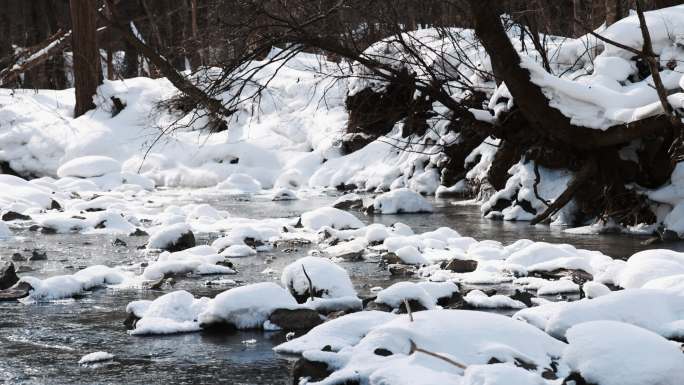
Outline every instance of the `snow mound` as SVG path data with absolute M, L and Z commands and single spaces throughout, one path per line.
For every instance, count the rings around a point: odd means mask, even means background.
M 251 176 L 247 174 L 240 173 L 236 173 L 231 175 L 225 180 L 216 186 L 218 189 L 227 190 L 233 190 L 237 192 L 244 193 L 254 193 L 259 192 L 262 188 L 262 184 Z
M 169 293 L 161 296 L 152 301 L 136 301 L 132 302 L 127 305 L 126 311 L 140 318 L 135 325 L 135 328 L 128 332 L 132 335 L 169 334 L 200 331 L 200 326 L 198 320 L 198 315 L 207 308 L 210 299 L 203 297 L 199 299 L 195 299 L 188 291 L 181 290 Z
M 527 308 L 525 304 L 521 302 L 500 294 L 497 294 L 490 296 L 480 290 L 472 290 L 465 295 L 464 300 L 470 305 L 477 308 L 496 308 L 519 309 Z
M 89 156 L 85 156 L 73 159 L 65 163 L 57 169 L 57 174 L 60 178 L 69 177 L 87 178 L 103 176 L 107 174 L 120 172 L 122 167 L 121 163 L 114 159 L 106 156 L 93 155 Z
M 90 353 L 81 358 L 78 363 L 82 365 L 110 360 L 114 358 L 114 355 L 107 352 L 101 351 Z
M 52 190 L 46 187 L 33 183 L 27 181 L 21 178 L 15 176 L 4 174 L 0 174 L 0 207 L 21 213 L 30 208 L 50 209 L 53 202 Z
M 398 249 L 394 252 L 401 260 L 404 263 L 412 265 L 421 265 L 429 263 L 415 246 L 408 245 Z
M 378 213 L 387 214 L 414 213 L 429 212 L 433 211 L 432 205 L 422 196 L 418 193 L 407 188 L 401 188 L 384 193 L 375 198 L 373 202 L 373 210 Z
M 83 292 L 100 286 L 121 284 L 128 276 L 118 269 L 100 265 L 95 265 L 79 271 L 71 275 L 62 275 L 41 279 L 29 276 L 24 276 L 19 280 L 27 283 L 34 289 L 29 292 L 28 301 L 45 301 L 56 300 L 73 297 L 82 294 Z
M 301 222 L 304 227 L 316 231 L 321 229 L 324 227 L 329 227 L 340 230 L 343 229 L 357 229 L 364 226 L 362 222 L 353 215 L 344 211 L 330 207 L 322 207 L 315 210 L 306 212 L 301 215 Z
M 397 316 L 389 312 L 373 311 L 363 311 L 361 312 L 348 314 L 324 323 L 313 328 L 306 334 L 300 337 L 284 343 L 275 347 L 273 350 L 279 353 L 300 354 L 307 350 L 320 350 L 326 346 L 330 346 L 331 350 L 336 352 L 343 348 L 352 346 L 358 343 L 370 330 L 395 318 Z
M 534 308 L 526 309 L 513 316 L 540 326 L 549 334 L 558 338 L 563 338 L 569 328 L 578 324 L 591 321 L 608 320 L 624 322 L 644 328 L 669 338 L 684 335 L 684 325 L 677 321 L 684 319 L 684 297 L 660 290 L 638 289 L 613 292 L 591 299 L 585 299 L 574 302 L 553 304 L 549 306 L 544 305 Z
M 375 302 L 385 304 L 393 308 L 397 308 L 401 306 L 404 300 L 410 301 L 412 300 L 417 302 L 426 309 L 432 309 L 436 307 L 437 299 L 430 294 L 425 288 L 418 284 L 411 282 L 398 282 L 378 292 Z
M 148 249 L 158 249 L 175 251 L 177 250 L 170 250 L 180 246 L 178 243 L 182 238 L 188 234 L 193 235 L 189 225 L 185 223 L 177 223 L 158 228 L 150 237 L 147 246 Z M 194 247 L 194 234 L 192 238 L 192 244 L 189 245 Z
M 684 253 L 663 249 L 656 249 L 654 250 L 647 250 L 636 253 L 629 258 L 623 268 L 617 276 L 615 282 L 619 286 L 627 289 L 636 288 L 641 288 L 649 282 L 656 279 L 680 274 L 684 274 Z
M 303 267 L 311 280 L 315 296 L 325 298 L 356 297 L 356 292 L 346 270 L 333 262 L 326 258 L 309 256 L 297 260 L 284 268 L 281 277 L 281 283 L 290 290 L 295 297 L 308 297 L 309 293 L 309 282 L 304 273 Z
M 142 277 L 147 280 L 158 280 L 169 274 L 182 274 L 191 273 L 199 275 L 222 274 L 235 274 L 236 271 L 228 267 L 217 264 L 225 260 L 224 256 L 215 253 L 213 248 L 206 246 L 200 246 L 173 253 L 165 252 L 159 255 L 157 261 L 149 264 L 144 270 Z
M 412 342 L 417 348 L 438 353 L 466 366 L 487 364 L 493 357 L 501 362 L 512 363 L 517 360 L 536 366 L 537 375 L 551 366 L 554 359 L 561 356 L 565 344 L 553 338 L 536 328 L 501 315 L 482 312 L 455 310 L 430 310 L 413 313 L 413 323 L 407 315 L 399 316 L 384 324 L 374 327 L 355 346 L 343 347 L 338 353 L 307 349 L 302 355 L 307 359 L 326 363 L 330 367 L 337 370 L 319 384 L 340 384 L 347 380 L 368 383 L 389 384 L 413 384 L 414 374 L 407 379 L 395 376 L 398 370 L 409 374 L 413 372 L 451 374 L 452 378 L 446 383 L 456 383 L 454 376 L 463 374 L 462 370 L 439 359 L 419 352 L 411 353 Z M 430 382 L 435 377 L 429 376 L 418 383 L 425 384 L 442 382 Z
M 272 312 L 277 309 L 295 309 L 300 307 L 287 290 L 271 282 L 264 282 L 231 289 L 219 294 L 212 300 L 207 308 L 199 316 L 199 320 L 202 327 L 226 323 L 240 329 L 261 328 Z
M 563 353 L 563 358 L 572 371 L 580 374 L 587 382 L 604 385 L 679 385 L 684 377 L 684 356 L 678 345 L 650 331 L 629 324 L 612 321 L 594 321 L 576 325 L 567 331 L 568 346 Z

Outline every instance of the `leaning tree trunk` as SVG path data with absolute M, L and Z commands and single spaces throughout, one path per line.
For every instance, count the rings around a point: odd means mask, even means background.
M 74 116 L 78 117 L 87 111 L 95 108 L 93 97 L 101 80 L 101 71 L 99 54 L 97 46 L 96 29 L 97 14 L 96 9 L 96 2 L 88 0 L 70 0 L 70 7 L 72 23 L 72 38 L 73 60 L 74 78 L 76 101 Z

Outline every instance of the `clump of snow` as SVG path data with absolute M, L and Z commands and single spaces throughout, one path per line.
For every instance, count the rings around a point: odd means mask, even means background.
M 301 223 L 306 228 L 317 231 L 324 227 L 330 227 L 334 229 L 357 229 L 363 227 L 363 223 L 352 214 L 341 210 L 330 207 L 322 207 L 315 210 L 306 212 L 301 215 Z
M 610 288 L 603 284 L 598 282 L 590 281 L 582 285 L 582 290 L 586 298 L 590 299 L 599 297 L 605 295 L 609 294 L 611 292 Z
M 377 297 L 375 302 L 385 304 L 393 308 L 397 308 L 401 306 L 404 300 L 413 300 L 419 303 L 426 309 L 432 309 L 436 307 L 437 299 L 430 294 L 425 288 L 418 284 L 411 282 L 398 282 L 388 287 L 377 293 Z
M 239 329 L 261 328 L 272 312 L 277 309 L 295 309 L 300 307 L 287 290 L 271 282 L 264 282 L 235 288 L 222 292 L 216 296 L 199 316 L 199 322 L 202 327 L 218 324 L 227 323 Z
M 326 258 L 309 256 L 301 258 L 285 267 L 282 272 L 281 279 L 282 284 L 290 290 L 295 296 L 303 296 L 309 292 L 309 282 L 306 276 L 310 277 L 315 296 L 326 298 L 356 297 L 356 292 L 346 270 L 333 262 Z
M 615 284 L 624 288 L 640 288 L 652 280 L 673 275 L 684 274 L 684 253 L 674 251 L 665 249 L 657 249 L 653 250 L 647 250 L 636 253 L 630 257 L 615 279 Z
M 90 353 L 81 358 L 78 363 L 81 365 L 84 365 L 99 362 L 111 360 L 116 356 L 107 352 L 101 351 Z
M 20 280 L 27 283 L 33 288 L 29 294 L 28 301 L 46 301 L 70 298 L 81 294 L 85 291 L 100 286 L 121 284 L 128 276 L 118 269 L 100 265 L 95 265 L 79 271 L 71 275 L 63 275 L 50 277 L 45 279 L 41 279 L 29 276 L 22 276 Z
M 150 236 L 147 246 L 150 249 L 167 249 L 177 243 L 182 236 L 188 233 L 192 233 L 190 226 L 185 223 L 177 223 L 159 228 Z
M 220 255 L 231 258 L 240 257 L 245 257 L 257 254 L 256 250 L 246 245 L 235 244 L 228 247 L 221 252 Z
M 231 190 L 242 193 L 254 193 L 259 192 L 262 188 L 261 183 L 248 174 L 236 173 L 231 175 L 224 181 L 215 186 L 219 189 L 226 190 Z
M 490 296 L 480 290 L 472 290 L 465 295 L 463 299 L 470 305 L 477 308 L 496 308 L 519 309 L 526 308 L 525 304 L 521 302 L 500 294 L 497 294 Z
M 594 321 L 579 324 L 569 329 L 566 334 L 569 345 L 563 352 L 563 358 L 572 371 L 579 373 L 587 382 L 604 385 L 679 385 L 684 377 L 684 355 L 678 345 L 650 331 L 626 323 L 611 321 Z
M 338 351 L 343 348 L 352 346 L 359 342 L 370 330 L 395 318 L 397 316 L 389 312 L 373 311 L 364 311 L 362 312 L 352 313 L 329 321 L 315 327 L 306 334 L 298 338 L 289 341 L 275 347 L 274 350 L 279 353 L 300 354 L 307 350 L 320 350 L 326 346 L 330 346 L 332 351 Z
M 409 245 L 397 249 L 394 253 L 401 259 L 403 263 L 414 265 L 418 265 L 427 264 L 428 262 L 416 247 Z
M 198 319 L 199 314 L 207 308 L 210 300 L 205 297 L 196 300 L 193 295 L 186 291 L 181 290 L 169 293 L 161 296 L 152 301 L 136 301 L 128 304 L 126 311 L 140 318 L 136 323 L 134 329 L 129 332 L 132 335 L 165 334 L 169 334 L 199 331 L 200 327 Z
M 75 158 L 61 165 L 57 171 L 57 175 L 61 178 L 68 177 L 73 177 L 84 178 L 97 177 L 112 173 L 121 172 L 121 163 L 114 159 L 106 156 L 94 155 Z
M 150 263 L 145 269 L 142 275 L 143 278 L 149 280 L 157 280 L 169 274 L 180 274 L 191 273 L 199 275 L 220 274 L 235 274 L 236 271 L 228 267 L 217 264 L 225 260 L 224 256 L 217 254 L 213 248 L 206 246 L 200 246 L 172 253 L 164 252 L 158 256 L 157 261 Z
M 432 212 L 433 210 L 432 205 L 422 196 L 418 193 L 407 188 L 402 188 L 384 193 L 375 198 L 373 202 L 373 210 L 378 213 L 387 214 L 409 213 Z

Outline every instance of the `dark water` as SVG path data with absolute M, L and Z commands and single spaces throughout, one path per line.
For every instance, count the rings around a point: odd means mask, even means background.
M 88 293 L 84 298 L 53 303 L 26 305 L 14 303 L 0 303 L 0 384 L 288 384 L 292 358 L 274 354 L 271 349 L 285 339 L 282 333 L 264 332 L 239 332 L 229 335 L 210 335 L 199 333 L 168 336 L 134 337 L 127 334 L 123 324 L 126 304 L 134 300 L 155 298 L 169 291 L 118 291 L 102 289 Z M 641 245 L 644 237 L 617 235 L 572 235 L 562 233 L 561 229 L 522 223 L 492 221 L 481 218 L 477 206 L 456 206 L 445 200 L 434 200 L 435 214 L 388 215 L 368 217 L 358 214 L 363 221 L 390 224 L 400 221 L 420 232 L 444 226 L 452 227 L 463 235 L 481 239 L 492 239 L 507 243 L 523 238 L 539 241 L 570 243 L 578 247 L 599 250 L 609 255 L 624 258 L 646 247 Z M 78 235 L 42 235 L 25 231 L 22 238 L 0 242 L 0 257 L 7 258 L 13 253 L 39 248 L 47 252 L 48 261 L 23 264 L 34 271 L 22 273 L 41 277 L 71 273 L 80 268 L 96 264 L 118 265 L 141 260 L 142 256 L 136 248 L 144 239 L 124 237 L 128 247 L 114 247 L 112 236 Z M 205 202 L 229 211 L 232 215 L 253 218 L 295 217 L 305 211 L 331 203 L 336 198 L 323 195 L 297 201 L 273 202 L 264 197 L 244 198 L 231 198 L 188 192 L 167 191 L 162 201 L 177 204 Z M 251 257 L 234 260 L 240 274 L 224 277 L 245 283 L 279 279 L 279 274 L 272 275 L 261 273 L 268 267 L 280 272 L 284 266 L 307 253 L 307 247 L 292 253 L 286 253 L 276 250 Z M 389 276 L 371 262 L 344 263 L 359 291 L 365 294 L 371 286 L 387 286 L 392 282 Z M 206 287 L 205 282 L 218 277 L 180 278 L 172 290 L 185 289 L 197 296 L 213 296 L 229 287 Z M 106 351 L 116 356 L 113 361 L 89 366 L 78 366 L 79 357 L 95 351 Z M 200 235 L 199 244 L 209 243 L 216 235 Z M 684 249 L 681 244 L 667 244 L 667 248 Z M 255 338 L 256 344 L 242 343 Z M 274 257 L 273 262 L 267 263 L 267 256 Z

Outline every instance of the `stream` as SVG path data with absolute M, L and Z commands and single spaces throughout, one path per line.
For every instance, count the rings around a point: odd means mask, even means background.
M 177 279 L 173 289 L 157 290 L 124 290 L 100 289 L 89 292 L 81 298 L 27 305 L 0 301 L 0 384 L 197 384 L 210 383 L 241 384 L 290 384 L 289 371 L 295 358 L 274 354 L 271 348 L 285 340 L 283 332 L 238 332 L 228 335 L 215 335 L 200 333 L 145 337 L 130 336 L 123 325 L 126 304 L 134 300 L 155 298 L 171 290 L 186 289 L 196 296 L 212 296 L 233 286 L 208 286 L 205 282 L 222 277 L 202 276 Z M 645 237 L 622 235 L 576 235 L 563 233 L 561 228 L 483 219 L 476 205 L 454 205 L 452 201 L 429 198 L 436 212 L 430 214 L 384 215 L 367 216 L 354 212 L 362 221 L 389 224 L 400 221 L 412 227 L 416 233 L 447 226 L 479 240 L 492 239 L 506 244 L 522 238 L 541 241 L 571 244 L 579 248 L 598 250 L 616 258 L 625 258 L 642 249 L 655 247 L 641 245 Z M 79 234 L 45 234 L 30 232 L 26 229 L 18 232 L 17 237 L 0 242 L 0 257 L 7 260 L 15 251 L 26 255 L 36 248 L 47 253 L 48 261 L 20 262 L 20 275 L 33 275 L 41 278 L 70 273 L 94 264 L 119 265 L 140 261 L 144 257 L 137 247 L 145 244 L 146 238 Z M 301 200 L 273 202 L 266 196 L 222 196 L 197 191 L 168 189 L 155 192 L 159 205 L 207 203 L 234 216 L 253 218 L 296 217 L 306 211 L 332 203 L 338 197 L 324 194 L 308 196 Z M 279 272 L 292 261 L 307 254 L 309 247 L 302 247 L 291 253 L 276 249 L 250 257 L 232 259 L 240 273 L 223 277 L 235 281 L 235 285 L 272 280 L 279 282 Z M 393 278 L 375 263 L 343 262 L 342 266 L 348 271 L 359 293 L 368 295 L 370 287 L 391 285 Z M 81 356 L 96 351 L 106 351 L 115 355 L 112 361 L 86 366 L 77 364 Z M 198 244 L 209 244 L 219 234 L 198 234 Z M 684 251 L 684 243 L 666 245 L 671 249 Z M 115 237 L 124 240 L 127 246 L 113 246 Z M 267 263 L 266 256 L 275 257 L 271 263 Z M 268 268 L 276 273 L 264 272 Z

